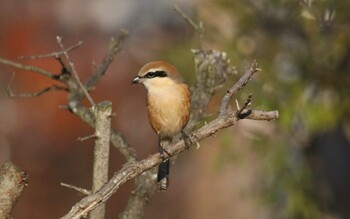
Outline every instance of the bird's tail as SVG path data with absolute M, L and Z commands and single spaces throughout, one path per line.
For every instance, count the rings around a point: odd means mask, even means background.
M 159 191 L 163 191 L 167 189 L 169 185 L 169 176 L 170 164 L 170 160 L 168 159 L 166 160 L 165 160 L 159 165 L 158 170 L 157 180 L 158 182 L 158 189 Z
M 163 191 L 167 189 L 169 185 L 169 178 L 170 160 L 168 159 L 166 159 L 159 165 L 158 170 L 157 180 L 158 184 L 158 189 L 159 191 Z M 159 139 L 159 149 L 160 153 L 165 154 L 163 153 L 167 154 L 166 150 L 163 149 L 167 147 L 167 146 L 171 144 L 172 141 L 171 138 L 162 138 L 164 139 Z

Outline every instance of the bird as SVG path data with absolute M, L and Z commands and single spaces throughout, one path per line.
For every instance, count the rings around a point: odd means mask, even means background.
M 158 136 L 158 149 L 161 154 L 168 154 L 164 148 L 171 144 L 174 137 L 175 136 L 180 133 L 187 136 L 183 130 L 189 120 L 190 114 L 190 106 L 191 96 L 188 87 L 175 67 L 171 64 L 165 61 L 153 61 L 145 64 L 133 79 L 131 84 L 143 83 L 147 91 L 147 111 L 149 122 L 152 128 Z M 158 167 L 157 182 L 159 191 L 165 191 L 169 186 L 169 175 L 170 163 L 169 159 L 165 159 Z

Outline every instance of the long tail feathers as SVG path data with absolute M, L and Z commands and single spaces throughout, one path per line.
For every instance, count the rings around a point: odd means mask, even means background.
M 168 188 L 169 184 L 169 176 L 170 160 L 168 159 L 166 159 L 159 165 L 158 170 L 157 180 L 158 184 L 158 190 L 160 191 L 164 191 Z M 164 148 L 171 144 L 171 138 L 162 138 L 164 139 L 159 138 L 159 152 L 163 154 L 168 154 Z
M 169 178 L 170 160 L 168 159 L 164 161 L 159 165 L 158 170 L 157 180 L 158 182 L 158 189 L 159 191 L 163 191 L 167 189 L 169 185 Z

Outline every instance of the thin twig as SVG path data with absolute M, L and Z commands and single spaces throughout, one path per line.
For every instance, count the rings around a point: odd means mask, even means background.
M 250 80 L 254 73 L 255 73 L 262 70 L 258 68 L 258 64 L 255 60 L 251 65 L 251 66 L 237 82 L 228 90 L 222 100 L 219 110 L 219 115 L 223 115 L 223 114 L 227 113 L 227 111 L 229 104 L 230 101 L 235 94 L 246 85 L 249 80 Z
M 54 52 L 46 54 L 33 55 L 29 56 L 21 56 L 17 58 L 20 60 L 32 60 L 36 59 L 51 58 L 56 58 L 60 56 L 66 52 L 68 53 L 69 52 L 81 46 L 83 42 L 81 41 L 79 41 L 79 42 L 66 49 L 63 51 Z
M 65 187 L 76 191 L 84 195 L 90 195 L 91 193 L 92 192 L 88 190 L 83 188 L 79 187 L 69 184 L 61 182 L 60 185 L 63 187 Z
M 27 65 L 17 62 L 16 62 L 6 59 L 0 57 L 0 64 L 7 65 L 7 66 L 11 66 L 18 69 L 29 71 L 41 74 L 52 79 L 56 79 L 57 77 L 57 75 L 53 74 L 52 73 L 37 67 Z
M 77 141 L 81 141 L 81 142 L 94 138 L 98 137 L 95 135 L 97 134 L 93 134 L 91 135 L 90 135 L 82 137 L 77 138 Z
M 199 40 L 200 48 L 203 49 L 203 40 L 204 30 L 204 26 L 202 21 L 199 21 L 198 25 L 187 13 L 186 15 L 186 13 L 176 2 L 173 7 L 175 11 L 180 14 L 187 23 L 195 29 L 198 35 Z
M 80 79 L 76 70 L 74 64 L 71 60 L 67 52 L 64 48 L 63 44 L 62 43 L 62 37 L 58 36 L 56 38 L 58 43 L 62 50 L 63 55 L 65 56 L 68 62 L 71 69 L 73 75 L 77 83 L 88 100 L 92 106 L 94 106 L 96 105 L 95 102 L 90 95 L 85 87 L 80 80 Z
M 86 88 L 89 89 L 95 85 L 101 78 L 105 73 L 110 65 L 114 59 L 115 55 L 121 50 L 121 45 L 128 35 L 128 33 L 126 30 L 120 29 L 116 37 L 112 37 L 110 40 L 108 47 L 108 52 L 104 58 L 100 65 L 98 65 L 95 72 L 85 84 Z
M 12 91 L 11 87 L 16 74 L 14 72 L 6 88 L 8 95 L 8 96 L 16 98 L 28 98 L 41 96 L 43 94 L 47 93 L 51 91 L 68 91 L 68 88 L 63 86 L 57 85 L 53 85 L 49 87 L 44 88 L 36 92 L 26 93 L 21 93 L 17 94 Z

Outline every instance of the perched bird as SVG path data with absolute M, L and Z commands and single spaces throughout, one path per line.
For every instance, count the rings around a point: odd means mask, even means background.
M 147 104 L 148 116 L 150 124 L 153 129 L 157 134 L 159 138 L 159 149 L 160 153 L 167 153 L 164 149 L 167 145 L 171 144 L 173 137 L 182 131 L 189 119 L 190 111 L 190 93 L 187 85 L 183 81 L 181 75 L 179 74 L 174 66 L 164 61 L 154 61 L 148 63 L 143 66 L 136 77 L 132 81 L 133 84 L 139 83 L 143 83 L 147 90 Z M 157 178 L 159 192 L 167 189 L 169 185 L 169 178 L 168 180 L 170 160 L 166 159 L 159 165 Z

